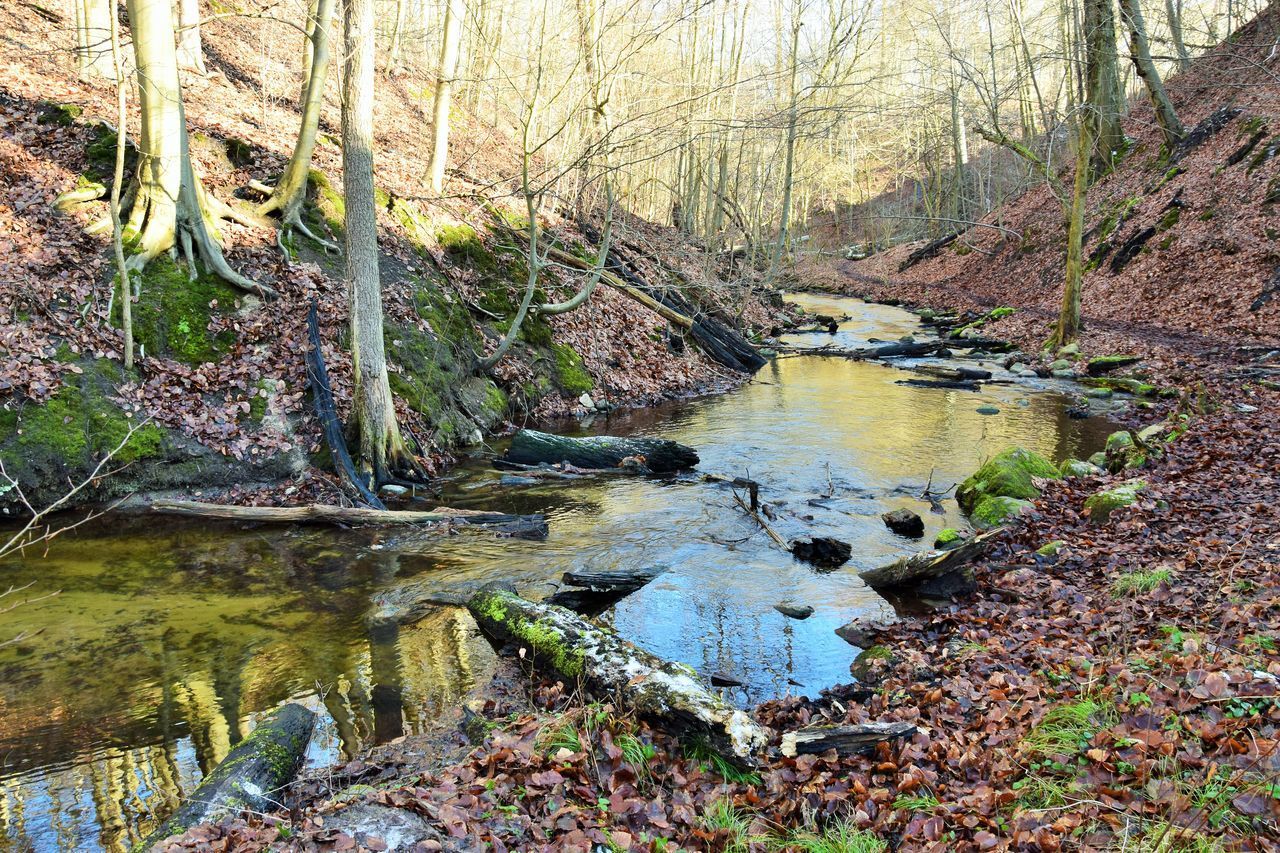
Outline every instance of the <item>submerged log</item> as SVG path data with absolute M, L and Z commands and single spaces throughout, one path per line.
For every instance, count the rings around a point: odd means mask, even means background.
M 989 370 L 958 365 L 953 366 L 933 365 L 919 365 L 912 368 L 913 372 L 919 373 L 939 379 L 954 381 L 984 381 L 992 378 L 992 372 Z
M 895 384 L 912 387 L 956 390 L 977 391 L 981 390 L 981 385 L 978 381 L 960 380 L 930 379 L 913 379 L 898 380 Z
M 698 453 L 692 448 L 667 439 L 602 436 L 575 438 L 525 429 L 517 432 L 506 454 L 499 462 L 523 465 L 550 464 L 565 462 L 580 468 L 593 469 L 612 469 L 620 467 L 628 460 L 634 460 L 644 469 L 656 473 L 667 473 L 695 467 L 699 461 Z
M 794 757 L 800 754 L 820 754 L 833 749 L 840 755 L 866 754 L 872 752 L 879 743 L 913 736 L 917 730 L 915 725 L 905 722 L 876 722 L 847 726 L 811 727 L 782 735 L 781 752 L 785 757 Z
M 956 547 L 946 550 L 931 550 L 901 558 L 891 564 L 860 572 L 859 577 L 870 586 L 877 589 L 896 587 L 916 583 L 926 579 L 940 577 L 975 559 L 985 551 L 994 537 L 1005 529 L 997 527 L 972 537 Z
M 224 820 L 246 810 L 258 812 L 274 811 L 279 808 L 282 790 L 292 781 L 302 764 L 314 725 L 316 714 L 300 705 L 291 703 L 284 706 L 260 723 L 248 737 L 241 741 L 183 802 L 172 816 L 161 824 L 134 849 L 148 852 L 166 838 L 179 834 L 198 824 Z
M 562 608 L 521 598 L 510 584 L 492 583 L 479 590 L 467 604 L 480 627 L 493 638 L 525 648 L 536 666 L 543 667 L 564 678 L 579 680 L 591 695 L 619 702 L 622 706 L 678 734 L 703 734 L 715 749 L 744 764 L 754 764 L 755 757 L 770 739 L 770 731 L 741 711 L 730 706 L 704 686 L 690 667 L 661 659 L 620 638 L 616 634 Z
M 891 343 L 878 346 L 852 349 L 832 346 L 802 347 L 777 345 L 776 350 L 793 354 L 846 358 L 853 360 L 870 360 L 905 357 L 921 357 L 939 354 L 944 345 L 940 340 L 908 343 Z
M 530 535 L 544 539 L 548 528 L 543 515 L 518 515 L 441 507 L 424 511 L 405 511 L 381 510 L 364 507 L 346 507 L 319 504 L 296 507 L 258 507 L 214 504 L 192 501 L 163 499 L 152 502 L 151 509 L 160 513 L 222 520 L 251 522 L 350 525 L 407 525 L 441 523 L 494 526 L 514 535 Z

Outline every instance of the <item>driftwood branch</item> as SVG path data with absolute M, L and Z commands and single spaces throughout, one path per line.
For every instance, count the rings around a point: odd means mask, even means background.
M 840 755 L 864 754 L 873 751 L 877 744 L 914 735 L 917 730 L 915 725 L 905 722 L 876 722 L 849 726 L 811 727 L 782 735 L 781 750 L 784 756 L 793 757 L 799 754 L 819 754 L 833 749 Z
M 276 523 L 355 525 L 407 525 L 449 523 L 477 525 L 520 525 L 541 527 L 545 534 L 546 520 L 542 515 L 518 515 L 441 507 L 424 511 L 399 511 L 317 504 L 297 507 L 258 507 L 214 504 L 180 500 L 156 500 L 151 505 L 152 510 L 159 513 L 233 521 Z

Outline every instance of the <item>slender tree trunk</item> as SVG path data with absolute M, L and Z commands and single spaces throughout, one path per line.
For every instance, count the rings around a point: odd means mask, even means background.
M 283 174 L 268 199 L 257 211 L 261 215 L 279 211 L 282 233 L 296 228 L 310 238 L 327 246 L 328 244 L 311 233 L 302 221 L 301 214 L 305 200 L 311 161 L 316 141 L 330 58 L 330 40 L 335 0 L 317 0 L 309 48 L 311 72 L 307 82 L 299 132 L 294 149 Z
M 1091 157 L 1094 172 L 1102 175 L 1113 167 L 1116 156 L 1123 150 L 1125 142 L 1121 124 L 1122 92 L 1118 66 L 1113 0 L 1085 0 L 1083 21 L 1086 54 L 1086 100 L 1089 106 L 1083 120 L 1090 125 L 1089 131 L 1094 147 Z
M 466 12 L 463 0 L 446 0 L 446 7 L 441 51 L 433 114 L 433 145 L 428 170 L 428 176 L 432 191 L 438 195 L 443 192 L 445 168 L 447 161 L 452 91 L 457 68 L 461 34 L 461 25 Z
M 118 17 L 114 15 L 109 19 L 111 56 L 114 69 L 117 93 L 117 146 L 115 158 L 113 181 L 110 197 L 110 211 L 114 259 L 121 292 L 121 315 L 124 353 L 123 360 L 125 371 L 131 371 L 133 366 L 132 288 L 123 245 L 123 234 L 121 218 L 121 195 L 124 178 L 127 143 L 127 130 L 126 79 L 119 33 Z
M 177 0 L 178 22 L 179 29 L 177 50 L 179 68 L 203 75 L 207 74 L 203 54 L 200 24 L 200 11 L 199 0 Z
M 1050 342 L 1051 347 L 1055 349 L 1072 341 L 1078 336 L 1081 326 L 1083 270 L 1082 248 L 1087 192 L 1090 181 L 1090 153 L 1093 147 L 1091 123 L 1082 117 L 1079 126 L 1073 185 L 1067 220 L 1067 247 L 1065 269 L 1064 292 L 1058 322 Z
M 1122 13 L 1130 34 L 1130 54 L 1137 73 L 1144 83 L 1167 147 L 1171 150 L 1183 137 L 1185 133 L 1151 56 L 1148 40 L 1139 0 L 1120 0 Z
M 396 10 L 387 63 L 387 69 L 388 73 L 393 73 L 399 68 L 402 37 L 402 32 L 404 24 L 406 0 L 396 0 Z
M 211 224 L 218 219 L 239 216 L 232 208 L 209 196 L 192 168 L 179 79 L 172 9 L 165 0 L 126 0 L 137 63 L 141 125 L 137 182 L 131 189 L 132 205 L 124 239 L 134 242 L 136 252 L 128 261 L 128 266 L 136 271 L 162 252 L 177 246 L 194 279 L 198 259 L 209 271 L 236 286 L 263 296 L 275 295 L 271 290 L 236 273 L 227 263 Z M 100 226 L 92 226 L 93 231 L 110 227 L 109 219 Z
M 304 110 L 312 75 L 312 64 L 314 51 L 313 40 L 316 25 L 318 0 L 307 0 L 306 10 L 306 18 L 304 24 L 304 38 L 302 54 L 303 58 L 302 71 L 302 84 L 300 92 L 299 108 Z
M 1171 37 L 1178 57 L 1177 68 L 1179 72 L 1186 71 L 1190 66 L 1190 56 L 1184 40 L 1182 18 L 1182 0 L 1166 0 L 1166 9 Z
M 358 467 L 374 488 L 395 472 L 416 475 L 416 470 L 399 430 L 389 384 L 384 343 L 373 172 L 374 39 L 374 0 L 345 0 L 345 42 L 346 64 L 342 105 L 343 183 L 345 202 L 346 271 L 349 289 L 351 342 L 354 374 L 353 410 L 359 438 Z
M 792 26 L 792 36 L 789 78 L 789 103 L 782 202 L 778 237 L 771 264 L 768 278 L 772 279 L 785 255 L 790 237 L 790 212 L 792 201 L 795 153 L 798 119 L 798 92 L 797 85 L 798 43 L 801 23 L 797 19 Z
M 87 80 L 107 78 L 113 75 L 111 44 L 112 21 L 116 20 L 114 0 L 74 0 L 76 19 L 77 43 L 76 52 L 80 79 Z

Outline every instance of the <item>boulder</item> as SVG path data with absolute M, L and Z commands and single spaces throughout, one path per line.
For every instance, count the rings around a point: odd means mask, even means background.
M 1146 488 L 1146 481 L 1134 478 L 1099 492 L 1086 499 L 1084 507 L 1092 523 L 1099 524 L 1106 522 L 1115 510 L 1135 503 L 1140 492 Z
M 1039 547 L 1035 552 L 1038 556 L 1045 557 L 1056 557 L 1059 553 L 1066 543 L 1062 540 L 1053 540 Z
M 1072 363 L 1064 358 L 1058 358 L 1049 364 L 1048 367 L 1051 373 L 1064 370 L 1068 371 L 1072 371 Z
M 1125 429 L 1112 433 L 1107 440 L 1105 450 L 1105 466 L 1109 472 L 1116 473 L 1131 468 L 1141 467 L 1146 461 L 1146 454 L 1134 439 L 1133 434 Z
M 860 684 L 874 686 L 883 681 L 888 669 L 895 662 L 892 650 L 885 646 L 877 645 L 866 648 L 858 654 L 850 667 L 850 673 Z
M 1140 357 L 1123 355 L 1109 355 L 1090 359 L 1087 364 L 1086 371 L 1091 376 L 1099 376 L 1113 370 L 1132 365 L 1141 361 Z
M 964 534 L 953 528 L 945 528 L 937 534 L 933 544 L 935 549 L 942 550 L 949 550 L 959 546 L 966 538 Z
M 850 644 L 865 649 L 875 646 L 875 638 L 882 632 L 901 620 L 892 610 L 887 608 L 882 610 L 862 614 L 842 626 L 835 629 L 835 633 Z
M 908 509 L 898 509 L 881 515 L 881 517 L 887 527 L 896 534 L 912 538 L 921 538 L 924 534 L 924 522 L 920 515 Z
M 842 565 L 850 559 L 852 551 L 851 544 L 829 537 L 812 537 L 792 540 L 789 544 L 790 552 L 798 559 L 810 563 L 819 568 L 834 569 Z
M 1062 462 L 1059 470 L 1063 477 L 1084 477 L 1104 473 L 1102 468 L 1090 462 L 1072 458 L 1070 458 Z
M 1034 506 L 1031 501 L 999 495 L 985 495 L 980 500 L 970 515 L 971 522 L 979 529 L 985 530 L 999 526 L 1007 520 Z
M 1072 359 L 1080 356 L 1080 348 L 1078 343 L 1074 342 L 1061 347 L 1057 352 L 1058 359 Z
M 985 496 L 997 496 L 1025 501 L 1040 497 L 1041 491 L 1034 483 L 1034 479 L 1059 479 L 1061 475 L 1050 461 L 1036 453 L 1021 448 L 1013 447 L 1005 450 L 989 460 L 959 486 L 956 493 L 957 500 L 964 512 L 973 513 L 979 502 Z

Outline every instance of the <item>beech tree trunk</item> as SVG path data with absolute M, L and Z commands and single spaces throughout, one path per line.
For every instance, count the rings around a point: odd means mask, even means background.
M 437 194 L 442 193 L 448 149 L 449 129 L 449 118 L 454 78 L 456 73 L 461 36 L 461 27 L 465 12 L 464 0 L 446 0 L 446 5 L 441 53 L 437 76 L 437 84 L 433 112 L 433 145 L 428 170 L 428 175 L 432 191 Z
M 353 410 L 359 438 L 356 466 L 373 487 L 398 471 L 414 476 L 418 473 L 399 430 L 388 377 L 384 342 L 373 173 L 374 38 L 374 0 L 345 0 L 345 37 L 346 59 L 342 111 L 343 184 L 345 197 L 345 230 L 346 272 L 349 290 L 351 340 L 354 374 Z
M 327 247 L 328 243 L 310 232 L 302 220 L 301 215 L 306 197 L 308 178 L 324 101 L 324 93 L 330 58 L 330 37 L 333 18 L 334 0 L 316 0 L 313 19 L 310 23 L 310 39 L 306 47 L 310 58 L 299 132 L 294 149 L 283 173 L 269 198 L 258 210 L 260 216 L 277 211 L 280 215 L 280 227 L 283 234 L 294 228 Z
M 1054 348 L 1061 347 L 1072 341 L 1078 336 L 1081 326 L 1083 271 L 1083 254 L 1082 250 L 1085 214 L 1087 203 L 1087 192 L 1091 176 L 1090 153 L 1093 147 L 1091 121 L 1081 119 L 1078 123 L 1078 138 L 1071 200 L 1067 212 L 1067 243 L 1064 280 L 1064 289 L 1058 321 L 1050 340 L 1050 346 Z
M 1086 100 L 1088 105 L 1085 120 L 1090 124 L 1094 150 L 1091 158 L 1095 172 L 1102 174 L 1112 168 L 1116 155 L 1124 148 L 1124 136 L 1121 125 L 1122 91 L 1118 65 L 1113 0 L 1086 0 L 1084 7 L 1084 36 L 1087 54 L 1086 69 Z
M 229 267 L 211 224 L 220 218 L 237 216 L 231 208 L 208 195 L 192 167 L 179 78 L 173 14 L 168 4 L 152 0 L 126 0 L 136 57 L 141 117 L 140 154 L 136 185 L 131 188 L 132 206 L 125 230 L 125 239 L 134 241 L 136 253 L 129 259 L 128 266 L 136 271 L 161 253 L 177 246 L 195 278 L 197 261 L 202 262 L 209 271 L 236 286 L 263 296 L 274 296 L 273 291 L 242 276 Z M 110 227 L 109 218 L 89 230 L 104 230 Z
M 111 46 L 111 31 L 115 0 L 75 0 L 77 44 L 76 53 L 80 79 L 85 80 L 113 77 Z
M 179 26 L 177 50 L 179 67 L 203 75 L 207 73 L 204 61 L 201 36 L 199 0 L 177 0 L 178 28 Z
M 1158 71 L 1152 59 L 1144 21 L 1139 0 L 1121 0 L 1121 9 L 1130 34 L 1130 55 L 1139 76 L 1143 81 L 1163 135 L 1166 147 L 1171 151 L 1184 136 L 1185 132 L 1164 86 Z

